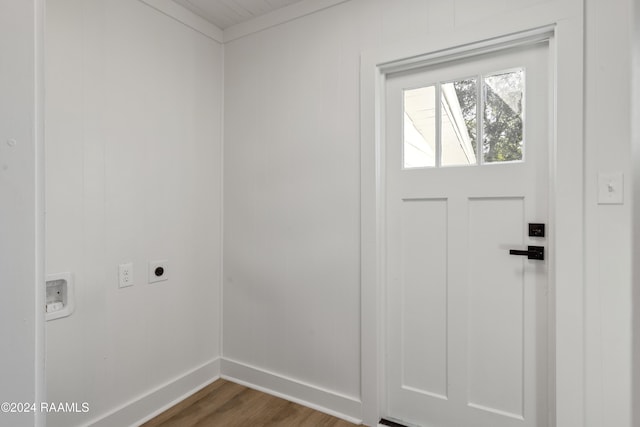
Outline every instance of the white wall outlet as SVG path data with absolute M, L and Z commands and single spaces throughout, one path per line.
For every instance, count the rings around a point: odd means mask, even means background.
M 622 172 L 616 173 L 598 173 L 598 204 L 624 204 L 624 176 Z
M 119 287 L 122 288 L 132 286 L 134 283 L 133 278 L 134 280 L 133 273 L 133 263 L 129 263 L 125 264 L 119 264 Z
M 149 261 L 149 283 L 153 283 L 161 281 L 164 281 L 168 280 L 168 260 L 160 260 L 156 261 Z

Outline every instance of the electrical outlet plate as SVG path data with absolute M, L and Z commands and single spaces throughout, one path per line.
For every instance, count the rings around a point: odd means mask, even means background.
M 133 271 L 133 263 L 129 263 L 125 264 L 119 264 L 119 288 L 129 287 L 134 284 L 133 278 L 134 280 Z
M 46 296 L 45 317 L 46 321 L 54 320 L 60 318 L 70 316 L 73 312 L 75 308 L 74 287 L 73 275 L 69 272 L 47 275 L 46 282 Z
M 153 283 L 168 280 L 168 260 L 158 260 L 156 261 L 149 261 L 149 271 L 148 275 L 149 279 L 149 283 Z

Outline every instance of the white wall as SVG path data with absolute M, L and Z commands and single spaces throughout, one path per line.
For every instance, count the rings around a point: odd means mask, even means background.
M 637 361 L 640 357 L 640 244 L 640 121 L 640 1 L 634 0 L 634 8 L 632 30 L 632 103 L 631 115 L 632 121 L 632 169 L 633 179 L 632 196 L 633 256 L 632 260 L 633 270 L 632 301 L 633 321 L 632 325 L 633 339 L 632 360 L 633 380 L 632 389 L 632 420 L 635 425 L 640 424 L 640 382 L 640 365 Z
M 373 46 L 380 35 L 381 10 L 377 2 L 367 0 L 350 2 L 225 44 L 225 148 L 224 351 L 224 358 L 354 400 L 360 398 L 359 163 L 359 57 L 361 49 Z M 361 417 L 356 406 L 350 416 Z M 272 381 L 261 386 L 276 388 Z
M 501 20 L 525 20 L 533 12 L 554 19 L 581 13 L 582 1 L 494 1 L 352 0 L 347 3 L 234 40 L 225 45 L 225 135 L 224 358 L 246 367 L 246 379 L 256 370 L 266 373 L 260 385 L 281 391 L 277 377 L 358 400 L 360 396 L 360 379 L 359 175 L 359 52 L 413 38 L 446 34 L 483 25 L 500 25 Z M 586 0 L 585 209 L 586 314 L 576 313 L 578 323 L 585 322 L 586 399 L 582 410 L 580 396 L 569 412 L 561 414 L 565 427 L 575 427 L 583 409 L 589 426 L 630 426 L 631 324 L 630 185 L 626 186 L 627 203 L 619 206 L 597 206 L 597 172 L 622 171 L 630 178 L 630 38 L 631 0 L 622 0 L 612 4 L 596 0 Z M 243 370 L 233 373 L 242 379 Z
M 0 129 L 0 286 L 2 293 L 0 300 L 0 339 L 3 344 L 0 353 L 0 402 L 37 402 L 44 397 L 44 334 L 43 321 L 44 289 L 41 283 L 44 268 L 43 253 L 43 196 L 42 177 L 39 170 L 42 166 L 42 155 L 40 74 L 36 71 L 42 66 L 40 34 L 42 29 L 41 15 L 42 1 L 0 1 Z M 38 413 L 0 413 L 0 425 L 23 426 L 41 425 L 42 419 Z
M 74 315 L 47 323 L 47 376 L 50 401 L 89 402 L 89 414 L 53 414 L 48 417 L 49 426 L 74 426 L 116 411 L 101 425 L 127 425 L 158 409 L 216 374 L 216 359 L 220 355 L 221 190 L 222 45 L 137 0 L 47 0 L 46 114 L 47 240 L 47 273 L 70 271 L 75 275 L 77 305 Z M 147 284 L 147 261 L 167 258 L 169 281 Z M 134 287 L 118 289 L 118 263 L 134 263 Z M 166 384 L 168 392 L 152 393 Z
M 640 356 L 640 307 L 640 214 L 640 157 L 640 4 L 639 0 L 634 0 L 633 23 L 631 27 L 632 31 L 631 57 L 632 61 L 631 71 L 632 75 L 631 110 L 632 164 L 631 168 L 633 176 L 632 185 L 632 203 L 633 250 L 632 267 L 633 271 L 632 275 L 633 279 L 632 291 L 633 297 L 632 303 L 633 319 L 632 327 L 633 335 L 632 361 L 633 381 L 632 388 L 633 408 L 632 419 L 636 426 L 640 421 L 640 379 L 640 365 L 637 361 Z
M 633 12 L 633 0 L 620 0 L 610 4 L 597 0 L 586 0 L 585 100 L 585 145 L 586 279 L 586 426 L 631 426 L 632 336 L 631 332 L 632 280 L 632 185 L 633 178 L 631 166 L 631 51 Z M 597 205 L 597 176 L 598 172 L 623 172 L 625 177 L 624 205 Z

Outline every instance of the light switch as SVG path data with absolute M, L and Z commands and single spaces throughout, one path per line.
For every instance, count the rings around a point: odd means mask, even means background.
M 616 173 L 598 173 L 598 204 L 624 204 L 624 176 L 622 172 Z

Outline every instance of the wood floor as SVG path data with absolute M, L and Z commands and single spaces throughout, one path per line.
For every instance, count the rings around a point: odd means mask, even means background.
M 328 427 L 348 427 L 356 425 L 345 421 L 300 405 L 221 379 L 208 386 L 146 423 L 141 427 L 208 427 L 215 426 L 232 427 L 285 426 L 296 427 L 300 426 L 309 427 L 323 426 Z

